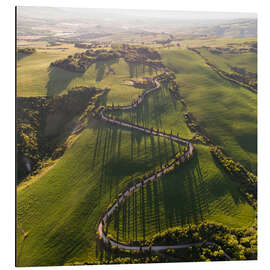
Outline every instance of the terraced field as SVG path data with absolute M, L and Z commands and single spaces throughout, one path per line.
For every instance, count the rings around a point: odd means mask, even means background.
M 156 182 L 146 186 L 135 192 L 125 202 L 114 214 L 113 218 L 108 227 L 108 233 L 112 235 L 114 239 L 126 242 L 130 240 L 148 240 L 156 233 L 175 226 L 184 226 L 188 224 L 197 224 L 203 221 L 209 221 L 222 223 L 230 227 L 243 228 L 251 226 L 254 220 L 255 214 L 254 210 L 238 191 L 238 185 L 229 178 L 215 162 L 212 157 L 207 146 L 196 145 L 197 154 L 190 162 L 183 167 L 174 171 L 169 175 Z
M 88 128 L 84 130 L 75 142 L 65 153 L 55 166 L 37 181 L 22 189 L 18 189 L 17 204 L 18 229 L 17 234 L 17 264 L 21 266 L 40 265 L 60 265 L 77 260 L 98 263 L 99 255 L 96 250 L 96 231 L 99 218 L 108 205 L 123 188 L 127 184 L 142 176 L 147 172 L 151 172 L 166 162 L 180 149 L 178 144 L 148 136 L 138 132 L 113 127 L 109 125 L 94 121 Z
M 200 126 L 205 129 L 215 144 L 222 146 L 227 154 L 244 165 L 248 169 L 256 173 L 257 169 L 257 95 L 239 86 L 221 78 L 205 64 L 203 58 L 188 50 L 175 48 L 173 49 L 165 49 L 160 51 L 164 64 L 168 66 L 172 71 L 176 73 L 176 80 L 180 88 L 180 92 L 188 105 L 188 109 L 194 116 L 197 120 Z

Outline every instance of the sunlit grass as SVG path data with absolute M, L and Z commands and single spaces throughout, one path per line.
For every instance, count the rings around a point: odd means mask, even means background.
M 176 73 L 176 79 L 180 88 L 180 92 L 184 97 L 188 105 L 190 111 L 198 121 L 200 126 L 204 128 L 213 140 L 215 144 L 222 146 L 228 155 L 232 156 L 232 158 L 240 162 L 249 169 L 256 172 L 257 170 L 257 95 L 218 76 L 219 75 L 206 65 L 201 57 L 188 50 L 182 49 L 176 49 L 172 50 L 162 50 L 161 54 L 164 62 L 170 69 Z
M 154 234 L 175 226 L 184 226 L 187 224 L 197 224 L 204 221 L 221 223 L 230 227 L 237 228 L 245 228 L 251 226 L 254 220 L 255 214 L 254 210 L 243 197 L 239 191 L 239 186 L 229 178 L 215 162 L 212 157 L 208 147 L 196 145 L 197 153 L 190 163 L 174 171 L 169 175 L 156 182 L 146 186 L 137 191 L 125 201 L 118 212 L 116 211 L 112 220 L 109 225 L 108 232 L 116 239 L 123 241 L 150 239 Z

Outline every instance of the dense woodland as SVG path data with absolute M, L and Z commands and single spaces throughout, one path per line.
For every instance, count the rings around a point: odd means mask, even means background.
M 244 230 L 240 229 L 231 229 L 223 225 L 214 223 L 200 223 L 202 224 L 169 229 L 159 234 L 154 235 L 151 242 L 152 245 L 172 245 L 188 243 L 195 243 L 203 241 L 216 245 L 218 248 L 218 252 L 210 250 L 210 254 L 200 254 L 200 259 L 203 260 L 224 260 L 224 251 L 233 259 L 240 260 L 253 260 L 257 258 L 257 234 L 256 227 L 252 227 Z M 204 248 L 209 250 L 209 246 L 205 245 Z M 197 251 L 204 251 L 200 249 Z
M 104 91 L 95 88 L 79 87 L 71 90 L 66 94 L 61 96 L 45 97 L 41 97 L 17 98 L 16 112 L 17 118 L 16 128 L 17 136 L 17 150 L 18 172 L 17 183 L 18 183 L 29 174 L 32 173 L 41 166 L 42 161 L 50 158 L 55 159 L 61 156 L 64 152 L 66 147 L 63 141 L 65 134 L 69 135 L 75 124 L 74 117 L 80 114 L 94 102 L 97 95 L 104 93 Z

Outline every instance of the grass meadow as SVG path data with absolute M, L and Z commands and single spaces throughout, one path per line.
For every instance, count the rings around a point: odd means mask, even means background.
M 84 130 L 79 137 L 52 169 L 39 179 L 30 185 L 18 190 L 17 197 L 17 238 L 17 266 L 54 265 L 61 265 L 73 260 L 99 262 L 98 253 L 96 255 L 96 233 L 98 220 L 109 204 L 123 188 L 127 184 L 159 167 L 170 159 L 175 153 L 181 149 L 180 145 L 164 139 L 160 139 L 143 134 L 110 126 L 106 124 L 94 122 L 91 127 Z
M 200 50 L 199 48 L 200 53 L 204 56 L 212 63 L 222 70 L 229 73 L 233 71 L 230 68 L 230 66 L 234 67 L 243 68 L 248 72 L 257 73 L 257 53 L 253 53 L 253 52 L 249 53 L 235 54 L 223 54 L 217 55 L 210 52 L 206 49 L 205 48 L 201 48 Z
M 184 49 L 165 49 L 160 51 L 163 61 L 170 69 L 176 73 L 176 80 L 180 88 L 180 92 L 183 96 L 188 105 L 188 109 L 196 118 L 200 126 L 204 128 L 215 144 L 222 146 L 227 154 L 244 165 L 248 169 L 256 173 L 257 169 L 257 95 L 233 83 L 223 79 L 219 75 L 206 65 L 201 57 L 191 51 Z
M 192 160 L 183 167 L 171 172 L 170 175 L 165 176 L 159 181 L 150 184 L 133 193 L 115 213 L 108 227 L 108 233 L 112 235 L 115 239 L 126 242 L 130 240 L 149 240 L 155 234 L 169 228 L 177 226 L 184 226 L 188 224 L 197 224 L 201 222 L 218 222 L 233 228 L 246 228 L 252 225 L 255 215 L 254 209 L 248 203 L 241 194 L 238 189 L 238 184 L 232 181 L 215 162 L 207 146 L 196 145 L 197 152 Z
M 183 146 L 165 139 L 110 125 L 99 120 L 90 119 L 89 124 L 77 137 L 54 166 L 28 185 L 23 183 L 17 187 L 17 266 L 36 266 L 61 265 L 77 263 L 104 263 L 104 253 L 100 250 L 96 235 L 98 221 L 108 206 L 124 188 L 128 184 L 159 168 L 171 159 Z M 195 46 L 199 41 L 182 41 L 181 48 L 169 48 L 160 49 L 163 63 L 175 73 L 179 91 L 187 103 L 187 108 L 174 98 L 164 86 L 159 90 L 147 96 L 137 109 L 126 112 L 114 112 L 114 116 L 145 127 L 158 129 L 190 140 L 194 135 L 187 127 L 183 114 L 185 110 L 191 112 L 198 122 L 206 131 L 215 144 L 222 146 L 227 154 L 253 172 L 257 173 L 257 95 L 218 76 L 218 74 L 208 67 L 200 56 L 184 47 L 191 44 Z M 191 161 L 158 181 L 148 185 L 133 193 L 115 213 L 107 229 L 114 238 L 124 241 L 148 239 L 156 233 L 171 227 L 208 221 L 218 222 L 233 228 L 246 228 L 253 224 L 256 213 L 241 194 L 237 182 L 233 182 L 213 158 L 208 146 L 195 145 L 196 153 Z M 48 68 L 51 62 L 83 50 L 79 49 L 67 44 L 51 47 L 41 44 L 33 55 L 22 57 L 17 63 L 18 78 L 17 96 L 51 96 L 64 94 L 71 88 L 78 86 L 93 86 L 112 89 L 103 98 L 103 104 L 128 105 L 144 91 L 126 84 L 127 80 L 148 76 L 155 76 L 156 72 L 147 66 L 144 73 L 141 65 L 130 65 L 123 60 L 99 62 L 90 66 L 83 74 L 71 72 L 58 68 Z M 225 70 L 230 62 L 239 67 L 248 67 L 249 71 L 255 72 L 255 65 L 248 64 L 255 61 L 255 55 L 250 55 L 245 59 L 241 59 L 241 55 L 234 58 L 227 54 L 224 58 L 210 58 Z M 231 42 L 231 39 L 219 39 L 218 42 Z M 208 42 L 214 44 L 218 41 L 214 39 Z
M 57 67 L 53 68 L 49 67 L 50 63 L 58 59 L 64 58 L 77 52 L 84 51 L 80 49 L 71 47 L 70 46 L 66 48 L 64 47 L 55 48 L 51 50 L 44 48 L 45 50 L 37 49 L 37 52 L 29 56 L 25 56 L 18 61 L 17 66 L 18 79 L 17 82 L 17 96 L 23 96 L 27 97 L 32 96 L 51 96 L 64 94 L 71 88 L 79 86 L 95 86 L 101 88 L 110 88 L 111 90 L 107 96 L 106 102 L 109 106 L 113 103 L 117 105 L 129 104 L 134 100 L 142 93 L 142 89 L 135 88 L 125 83 L 132 78 L 134 79 L 146 76 L 154 77 L 157 73 L 150 67 L 146 67 L 144 71 L 142 65 L 127 64 L 123 59 L 118 59 L 118 61 L 100 61 L 90 66 L 85 73 L 79 73 L 67 71 Z M 110 68 L 114 70 L 114 74 L 108 71 Z
M 48 84 L 50 77 L 49 67 L 50 63 L 55 61 L 58 59 L 65 58 L 69 55 L 82 51 L 82 49 L 76 48 L 70 44 L 63 44 L 62 46 L 54 47 L 46 47 L 43 43 L 40 46 L 36 48 L 36 52 L 34 54 L 20 58 L 17 63 L 17 96 L 23 96 L 27 97 L 32 96 L 42 96 L 51 95 L 48 92 Z M 59 92 L 58 87 L 62 88 L 62 85 L 67 85 L 67 82 L 71 80 L 71 79 L 78 74 L 69 74 L 69 76 L 63 77 L 63 76 L 58 78 L 59 83 L 56 86 L 55 92 Z
M 161 89 L 156 91 L 145 97 L 144 101 L 138 106 L 136 110 L 124 111 L 120 111 L 112 113 L 111 112 L 111 116 L 115 116 L 120 119 L 148 128 L 152 127 L 159 130 L 164 131 L 169 134 L 173 131 L 173 134 L 179 134 L 179 136 L 187 139 L 191 139 L 194 134 L 190 131 L 185 122 L 184 115 L 184 110 L 183 105 L 172 96 L 165 86 L 162 86 Z

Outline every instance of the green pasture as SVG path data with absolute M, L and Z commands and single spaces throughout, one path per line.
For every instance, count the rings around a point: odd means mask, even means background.
M 106 103 L 110 105 L 112 104 L 117 105 L 130 104 L 133 100 L 137 99 L 138 95 L 142 93 L 143 89 L 134 88 L 133 86 L 127 85 L 127 81 L 145 76 L 155 76 L 156 74 L 152 68 L 146 66 L 143 71 L 143 65 L 129 64 L 122 59 L 118 59 L 114 61 L 100 61 L 92 65 L 87 69 L 85 73 L 79 75 L 72 79 L 64 89 L 64 86 L 61 92 L 73 87 L 80 86 L 87 86 L 91 85 L 102 88 L 109 88 L 111 89 L 106 98 Z M 52 84 L 59 79 L 59 74 L 68 74 L 72 73 L 67 71 L 56 69 L 55 72 L 54 79 L 51 80 Z M 109 69 L 113 69 L 114 73 L 108 71 Z
M 185 122 L 184 115 L 184 110 L 183 106 L 181 102 L 176 100 L 170 93 L 164 84 L 160 89 L 147 95 L 142 103 L 134 110 L 124 111 L 120 111 L 109 114 L 110 116 L 114 116 L 120 119 L 148 128 L 152 128 L 158 129 L 165 132 L 169 134 L 172 132 L 174 134 L 187 139 L 191 139 L 193 137 L 193 133 L 190 131 Z
M 211 63 L 215 65 L 220 69 L 225 71 L 226 72 L 231 73 L 232 71 L 230 67 L 234 67 L 243 68 L 248 72 L 257 73 L 257 53 L 252 53 L 230 54 L 214 54 L 210 52 L 206 49 L 205 48 L 201 48 L 200 50 L 199 48 L 200 53 L 208 59 L 210 63 Z
M 256 173 L 257 169 L 257 95 L 239 86 L 220 77 L 217 73 L 207 66 L 202 58 L 194 52 L 184 49 L 173 49 L 167 50 L 165 49 L 160 51 L 164 64 L 176 73 L 176 80 L 179 86 L 179 91 L 183 96 L 188 105 L 188 109 L 194 116 L 197 120 L 200 126 L 205 129 L 208 134 L 215 144 L 222 146 L 227 154 L 237 161 L 241 162 L 248 169 Z
M 50 63 L 55 61 L 58 59 L 66 58 L 69 55 L 82 51 L 82 49 L 75 48 L 69 44 L 56 47 L 50 47 L 48 48 L 44 46 L 36 48 L 36 52 L 31 55 L 21 57 L 21 55 L 18 55 L 17 68 L 17 96 L 23 96 L 27 97 L 32 96 L 43 96 L 50 95 L 50 74 L 49 67 Z M 67 82 L 77 75 L 75 74 L 69 74 L 69 76 L 60 76 L 63 74 L 59 74 L 58 83 L 55 90 L 57 93 L 57 89 L 59 86 L 66 85 L 67 87 Z
M 61 265 L 77 261 L 97 262 L 102 260 L 96 246 L 96 232 L 99 219 L 109 204 L 127 184 L 158 168 L 167 161 L 182 148 L 179 145 L 167 140 L 108 125 L 101 122 L 92 122 L 90 126 L 82 132 L 80 136 L 66 152 L 56 165 L 37 181 L 26 187 L 18 190 L 17 199 L 17 266 L 32 266 Z
M 105 101 L 108 105 L 113 103 L 117 105 L 130 104 L 143 90 L 127 85 L 127 80 L 139 78 L 145 76 L 155 76 L 157 73 L 151 68 L 152 67 L 126 63 L 122 58 L 114 61 L 100 61 L 91 65 L 85 73 L 79 73 L 67 71 L 57 67 L 49 68 L 50 63 L 55 61 L 55 60 L 64 58 L 77 52 L 84 51 L 80 49 L 71 47 L 61 47 L 52 49 L 44 48 L 37 49 L 37 52 L 29 56 L 22 57 L 18 55 L 17 70 L 17 96 L 51 96 L 64 94 L 71 88 L 79 86 L 94 86 L 102 88 L 109 88 L 111 89 Z M 111 68 L 114 72 L 108 72 Z
M 239 187 L 237 183 L 232 181 L 215 162 L 207 146 L 196 145 L 197 152 L 192 160 L 187 164 L 166 176 L 156 182 L 147 185 L 133 193 L 114 214 L 112 219 L 108 226 L 108 232 L 116 239 L 123 241 L 151 239 L 154 234 L 175 226 L 184 226 L 188 224 L 197 224 L 204 221 L 218 222 L 233 228 L 245 228 L 251 226 L 254 220 L 255 214 L 254 210 L 239 192 Z
M 257 38 L 255 37 L 246 37 L 242 38 L 228 37 L 209 37 L 205 38 L 196 38 L 188 39 L 188 38 L 181 41 L 180 42 L 183 47 L 200 47 L 204 46 L 215 47 L 225 47 L 230 44 L 239 45 L 241 45 L 246 42 L 253 42 L 257 41 Z

